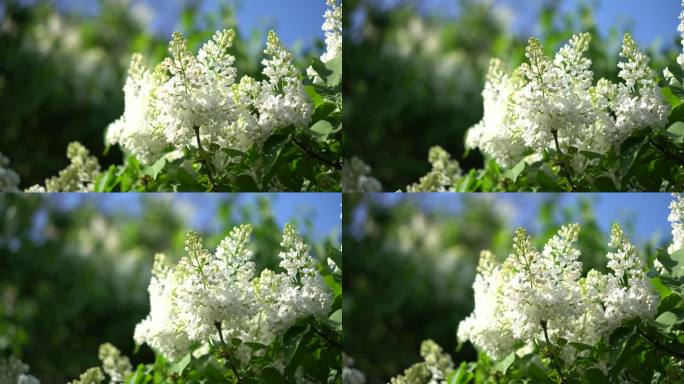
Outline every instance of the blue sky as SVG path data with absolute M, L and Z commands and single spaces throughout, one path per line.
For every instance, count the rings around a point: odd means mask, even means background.
M 255 28 L 263 32 L 274 28 L 283 41 L 290 47 L 300 43 L 303 47 L 309 47 L 318 39 L 324 39 L 324 33 L 321 28 L 326 7 L 325 0 L 197 0 L 201 5 L 201 10 L 206 13 L 216 11 L 221 4 L 234 4 L 238 6 L 237 16 L 240 32 L 248 34 Z M 118 0 L 130 2 L 131 9 L 148 17 L 150 30 L 163 36 L 169 36 L 175 30 L 179 28 L 180 22 L 180 12 L 183 4 L 191 3 L 191 0 Z M 86 13 L 95 12 L 98 8 L 96 0 L 56 0 L 61 9 L 68 9 Z
M 608 32 L 610 27 L 617 26 L 624 27 L 630 24 L 638 44 L 647 45 L 659 41 L 661 45 L 671 45 L 672 40 L 678 33 L 676 29 L 679 23 L 678 16 L 681 11 L 681 2 L 677 0 L 577 0 L 562 0 L 561 11 L 574 11 L 580 3 L 596 4 L 596 16 L 600 31 L 605 36 Z M 504 11 L 512 17 L 512 30 L 524 36 L 530 36 L 537 33 L 533 27 L 536 22 L 539 9 L 548 0 L 479 0 L 483 2 L 492 2 L 499 11 Z M 453 15 L 458 12 L 458 5 L 456 0 L 423 0 L 422 9 L 429 13 Z M 383 0 L 388 4 L 396 4 L 398 0 Z
M 312 231 L 309 235 L 316 239 L 321 239 L 332 234 L 339 239 L 341 235 L 341 196 L 337 193 L 242 193 L 233 195 L 238 196 L 236 211 L 242 206 L 255 204 L 256 200 L 263 197 L 270 201 L 274 216 L 281 227 L 288 221 L 296 220 L 301 224 L 305 218 L 311 218 L 313 226 Z M 173 194 L 158 193 L 144 195 L 144 199 L 160 199 L 169 200 L 177 213 L 184 215 L 187 219 L 189 228 L 200 230 L 223 230 L 223 228 L 216 228 L 213 220 L 216 209 L 220 202 L 226 199 L 228 194 L 214 193 L 183 193 Z M 48 194 L 46 198 L 56 200 L 60 205 L 67 209 L 89 202 L 93 203 L 106 213 L 118 212 L 122 211 L 134 214 L 139 213 L 142 202 L 140 194 L 128 193 L 124 194 Z M 299 229 L 305 229 L 300 224 Z
M 498 210 L 505 213 L 510 219 L 509 223 L 513 227 L 524 226 L 533 233 L 538 231 L 537 220 L 540 204 L 548 199 L 558 198 L 558 212 L 567 207 L 577 207 L 578 199 L 590 199 L 593 203 L 595 217 L 603 233 L 607 235 L 613 222 L 624 224 L 629 221 L 633 224 L 633 232 L 629 233 L 631 240 L 638 244 L 642 244 L 654 238 L 658 241 L 671 241 L 670 224 L 667 220 L 671 195 L 666 193 L 570 193 L 560 194 L 538 193 L 474 193 L 475 198 L 494 200 Z M 440 193 L 442 194 L 378 194 L 376 197 L 385 202 L 392 204 L 406 197 L 416 201 L 427 209 L 458 214 L 462 209 L 462 194 Z

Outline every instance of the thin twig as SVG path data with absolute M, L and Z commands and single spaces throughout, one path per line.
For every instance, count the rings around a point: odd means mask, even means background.
M 683 165 L 684 165 L 684 159 L 664 149 L 660 146 L 651 138 L 649 138 L 649 144 L 650 144 L 655 148 L 665 155 L 666 157 L 679 163 Z
M 216 184 L 213 178 L 209 164 L 205 156 L 205 152 L 200 140 L 199 127 L 195 125 L 194 129 L 196 140 L 198 147 L 199 153 L 200 151 L 201 160 L 203 164 L 211 184 L 212 190 L 216 190 Z
M 574 192 L 575 188 L 566 163 L 559 145 L 559 143 L 557 135 L 557 130 L 551 130 L 554 140 L 556 150 L 561 161 L 561 167 L 563 170 L 564 175 L 570 186 L 572 191 Z
M 232 359 L 230 355 L 227 355 L 226 358 L 229 364 L 231 369 L 235 375 L 238 383 L 241 383 L 241 379 L 237 369 L 234 364 Z M 227 344 L 226 344 L 222 334 L 221 322 L 217 321 L 214 324 L 218 332 L 219 336 L 221 342 L 223 347 L 227 347 Z
M 637 332 L 656 347 L 664 350 L 677 357 L 681 359 L 684 359 L 684 354 L 671 348 L 666 345 L 660 343 L 656 340 L 652 338 L 644 332 L 640 330 Z
M 307 148 L 299 141 L 295 138 L 293 140 L 296 145 L 309 156 L 314 158 L 319 161 L 325 164 L 338 170 L 339 170 L 343 169 L 340 163 L 335 163 L 330 161 L 318 154 L 312 151 Z
M 340 349 L 343 349 L 342 345 L 328 337 L 316 327 L 314 326 L 312 327 L 314 331 L 314 332 L 320 336 L 330 344 Z
M 541 321 L 541 326 L 542 326 L 545 339 L 547 345 L 550 349 L 552 355 L 552 359 L 554 363 L 556 371 L 557 371 L 562 383 L 567 383 L 563 375 L 561 366 L 557 356 L 555 352 L 548 336 L 547 329 L 547 321 Z

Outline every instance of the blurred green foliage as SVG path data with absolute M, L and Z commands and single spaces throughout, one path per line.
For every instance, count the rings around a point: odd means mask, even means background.
M 363 371 L 369 384 L 385 382 L 415 362 L 421 360 L 418 347 L 425 338 L 434 340 L 459 363 L 478 359 L 474 349 L 468 342 L 456 353 L 456 327 L 473 310 L 472 284 L 480 251 L 489 248 L 501 261 L 506 258 L 511 247 L 514 229 L 506 216 L 507 205 L 493 195 L 471 194 L 452 195 L 453 203 L 439 205 L 428 194 L 410 194 L 391 204 L 375 195 L 347 194 L 343 200 L 343 240 L 345 276 L 344 322 L 345 350 L 355 361 L 355 368 Z M 605 272 L 608 235 L 599 229 L 590 198 L 560 209 L 558 203 L 561 195 L 544 193 L 534 228 L 530 228 L 537 246 L 541 247 L 564 224 L 574 222 L 582 225 L 578 243 L 586 273 L 591 267 Z M 632 227 L 628 221 L 625 226 L 628 233 Z
M 450 152 L 465 171 L 484 167 L 480 151 L 467 152 L 464 148 L 465 131 L 482 118 L 482 102 L 481 93 L 489 60 L 494 57 L 501 58 L 510 70 L 522 63 L 528 36 L 518 36 L 510 33 L 504 20 L 498 15 L 496 2 L 484 2 L 473 0 L 459 0 L 457 16 L 437 15 L 424 12 L 423 2 L 393 2 L 393 7 L 380 0 L 351 0 L 344 4 L 344 36 L 345 76 L 343 85 L 344 99 L 344 118 L 347 127 L 343 143 L 345 157 L 358 156 L 371 166 L 373 176 L 379 179 L 386 190 L 400 190 L 426 173 L 430 166 L 425 160 L 430 147 L 438 145 Z M 617 75 L 617 61 L 621 38 L 617 26 L 612 27 L 607 36 L 600 36 L 593 9 L 599 2 L 580 3 L 574 12 L 560 13 L 561 0 L 551 0 L 543 2 L 535 28 L 547 54 L 552 54 L 575 32 L 590 32 L 593 36 L 589 52 L 596 78 L 603 77 L 615 82 Z M 674 58 L 672 50 L 665 52 L 650 51 L 654 68 L 664 68 L 665 57 Z M 620 30 L 629 30 L 629 25 L 620 26 Z M 377 148 L 389 148 L 381 152 Z
M 95 14 L 58 9 L 54 1 L 44 0 L 28 1 L 8 0 L 0 3 L 0 131 L 0 152 L 10 158 L 12 168 L 20 175 L 22 187 L 43 183 L 46 178 L 55 174 L 69 163 L 64 155 L 68 142 L 79 141 L 97 157 L 104 170 L 111 164 L 122 164 L 122 155 L 118 148 L 105 149 L 104 138 L 106 127 L 123 113 L 123 85 L 132 52 L 141 52 L 150 63 L 157 63 L 165 56 L 169 37 L 152 34 L 135 16 L 130 3 L 110 0 L 97 0 L 92 3 L 98 10 Z M 218 12 L 201 13 L 203 0 L 194 0 L 183 3 L 178 26 L 188 40 L 189 48 L 195 50 L 218 29 L 237 27 L 235 12 L 240 2 L 225 1 Z M 260 31 L 254 30 L 247 36 L 237 36 L 230 53 L 236 57 L 235 65 L 241 73 L 261 79 L 260 64 L 265 38 Z M 297 65 L 303 69 L 310 63 L 302 57 L 296 57 Z
M 154 362 L 154 355 L 146 345 L 134 354 L 133 332 L 135 325 L 149 313 L 149 299 L 147 290 L 154 253 L 163 252 L 174 261 L 184 255 L 184 242 L 187 231 L 193 228 L 185 212 L 206 208 L 159 195 L 130 197 L 129 203 L 138 200 L 140 211 L 135 213 L 117 206 L 104 195 L 82 197 L 59 194 L 46 196 L 32 195 L 0 194 L 0 355 L 16 355 L 31 366 L 31 373 L 46 383 L 63 383 L 75 378 L 87 368 L 99 365 L 97 352 L 100 343 L 111 342 L 132 358 L 133 364 Z M 240 203 L 234 196 L 226 195 L 215 211 L 201 216 L 211 224 L 201 231 L 207 247 L 214 248 L 233 226 L 240 223 L 253 223 L 254 260 L 259 269 L 277 267 L 282 229 L 275 219 L 268 198 L 262 198 L 252 205 Z M 339 239 L 327 238 L 315 241 L 304 234 L 305 241 L 313 246 L 313 255 L 323 258 L 331 247 L 339 248 Z M 312 233 L 312 224 L 305 214 L 299 214 L 297 224 L 302 234 Z

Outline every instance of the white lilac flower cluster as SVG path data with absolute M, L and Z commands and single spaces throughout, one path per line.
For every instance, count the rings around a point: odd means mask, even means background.
M 100 166 L 96 157 L 92 156 L 84 146 L 78 142 L 71 142 L 67 148 L 67 157 L 71 163 L 56 176 L 46 179 L 45 186 L 35 185 L 28 188 L 25 192 L 88 192 L 93 190 L 95 181 L 100 173 Z
M 326 0 L 328 8 L 324 15 L 325 20 L 322 26 L 322 29 L 325 33 L 326 52 L 319 58 L 323 62 L 327 62 L 342 54 L 342 8 L 340 4 L 338 4 L 338 0 Z
M 198 345 L 206 350 L 210 343 L 220 343 L 222 337 L 226 340 L 237 338 L 244 342 L 256 342 L 268 345 L 277 336 L 293 325 L 297 320 L 310 316 L 327 316 L 332 302 L 332 296 L 317 269 L 316 262 L 310 254 L 310 247 L 296 234 L 293 225 L 286 224 L 281 245 L 284 250 L 279 253 L 281 272 L 265 269 L 257 277 L 251 251 L 248 246 L 251 225 L 236 226 L 219 245 L 214 255 L 202 247 L 202 239 L 195 233 L 191 232 L 186 239 L 186 254 L 175 267 L 166 266 L 164 255 L 156 255 L 149 288 L 151 310 L 149 316 L 136 326 L 134 338 L 137 344 L 146 343 L 169 360 L 177 360 Z M 243 360 L 248 358 L 249 348 L 241 346 L 237 357 Z
M 349 192 L 379 192 L 383 189 L 381 183 L 371 175 L 372 168 L 358 157 L 355 156 L 350 159 L 344 161 L 342 172 L 342 182 L 343 190 Z
M 20 179 L 17 173 L 9 167 L 9 159 L 0 153 L 0 192 L 19 192 L 18 186 L 20 182 Z
M 79 379 L 71 381 L 70 384 L 102 384 L 106 379 L 105 373 L 109 378 L 110 384 L 123 383 L 126 378 L 132 374 L 132 366 L 129 359 L 125 356 L 113 345 L 109 343 L 100 345 L 98 355 L 103 367 L 96 367 L 90 368 L 80 375 Z
M 458 337 L 460 341 L 470 340 L 475 346 L 495 359 L 500 359 L 519 347 L 545 340 L 545 332 L 551 340 L 564 339 L 568 341 L 592 345 L 608 335 L 625 321 L 636 318 L 653 318 L 660 300 L 644 271 L 644 264 L 637 254 L 636 249 L 629 241 L 619 225 L 613 224 L 610 245 L 612 251 L 607 253 L 608 267 L 613 272 L 605 274 L 592 270 L 583 278 L 579 251 L 575 246 L 580 228 L 577 224 L 565 225 L 547 243 L 541 252 L 536 249 L 524 229 L 518 229 L 515 234 L 513 251 L 503 264 L 498 264 L 492 254 L 487 251 L 482 252 L 477 274 L 473 286 L 475 307 L 473 313 L 459 324 Z M 570 362 L 576 358 L 578 352 L 568 344 L 562 354 L 562 358 Z
M 237 71 L 234 65 L 235 58 L 228 52 L 234 42 L 235 30 L 227 29 L 215 33 L 210 41 L 203 45 L 195 57 L 180 33 L 175 32 L 169 45 L 170 56 L 152 70 L 146 67 L 140 54 L 133 55 L 124 89 L 125 97 L 125 110 L 122 116 L 108 127 L 106 138 L 107 144 L 119 144 L 144 164 L 152 163 L 161 157 L 167 148 L 175 148 L 177 154 L 187 147 L 200 150 L 211 145 L 243 151 L 261 142 L 276 128 L 307 125 L 311 120 L 312 106 L 301 81 L 299 71 L 292 63 L 292 56 L 273 31 L 268 34 L 263 70 L 264 80 L 259 81 L 248 76 L 237 79 Z M 228 157 L 217 151 L 216 166 Z
M 667 220 L 671 223 L 672 243 L 668 248 L 668 253 L 672 254 L 680 249 L 684 248 L 684 198 L 680 193 L 673 194 L 674 199 L 670 204 L 670 213 Z
M 418 182 L 407 186 L 407 192 L 453 192 L 455 183 L 462 175 L 460 167 L 456 160 L 452 160 L 450 154 L 437 145 L 429 149 L 428 160 L 432 166 L 432 170 L 424 176 L 420 178 Z
M 547 149 L 556 150 L 556 143 L 562 152 L 572 147 L 582 151 L 605 153 L 612 145 L 619 145 L 636 130 L 648 127 L 662 127 L 666 123 L 669 109 L 657 85 L 655 71 L 649 67 L 649 58 L 639 50 L 630 34 L 625 34 L 620 56 L 625 60 L 618 64 L 621 82 L 613 83 L 603 78 L 593 85 L 594 74 L 590 68 L 591 60 L 585 56 L 591 40 L 590 33 L 575 34 L 567 44 L 560 49 L 553 59 L 546 56 L 540 41 L 532 37 L 526 50 L 527 61 L 511 74 L 506 73 L 501 60 L 493 59 L 490 64 L 483 93 L 484 113 L 482 120 L 468 131 L 465 144 L 472 149 L 476 147 L 505 167 L 509 167 L 521 160 L 529 153 L 538 154 Z M 580 156 L 576 156 L 575 168 L 582 169 L 584 161 Z
M 444 353 L 442 349 L 438 344 L 431 340 L 426 340 L 421 343 L 420 353 L 424 360 L 424 362 L 417 363 L 405 370 L 403 374 L 390 379 L 390 384 L 401 384 L 428 383 L 433 384 L 446 383 L 447 377 L 454 369 L 454 365 L 452 359 L 448 354 Z
M 6 359 L 0 357 L 0 383 L 7 384 L 38 384 L 41 382 L 35 377 L 28 374 L 29 370 L 29 366 L 14 356 L 11 356 Z

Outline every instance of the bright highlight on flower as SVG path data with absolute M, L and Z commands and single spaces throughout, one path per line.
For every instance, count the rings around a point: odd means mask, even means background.
M 146 343 L 166 358 L 173 361 L 196 349 L 236 338 L 244 342 L 255 342 L 267 345 L 277 336 L 289 328 L 298 320 L 309 316 L 324 317 L 328 314 L 332 301 L 332 296 L 315 266 L 315 262 L 310 253 L 310 247 L 297 235 L 293 226 L 288 223 L 284 229 L 282 244 L 283 250 L 279 255 L 282 272 L 276 272 L 266 269 L 257 276 L 249 247 L 250 225 L 236 226 L 221 243 L 213 254 L 203 248 L 202 241 L 198 234 L 190 232 L 186 240 L 186 254 L 175 267 L 167 267 L 164 255 L 156 255 L 149 289 L 151 310 L 147 318 L 137 325 L 134 338 L 137 344 Z M 238 350 L 238 359 L 248 359 L 250 350 L 242 344 Z
M 494 359 L 500 359 L 519 347 L 544 342 L 547 334 L 553 342 L 562 339 L 571 342 L 593 345 L 609 334 L 627 320 L 638 318 L 650 319 L 655 315 L 659 300 L 644 270 L 644 264 L 618 224 L 613 225 L 610 244 L 612 251 L 607 254 L 609 275 L 592 270 L 585 277 L 581 276 L 582 264 L 579 258 L 581 253 L 575 247 L 580 228 L 578 224 L 565 225 L 550 239 L 541 252 L 536 249 L 524 229 L 518 229 L 515 234 L 513 251 L 503 264 L 497 264 L 489 251 L 483 251 L 474 284 L 475 306 L 473 313 L 458 325 L 458 338 L 462 341 L 468 340 Z M 563 359 L 573 361 L 579 352 L 568 344 L 563 352 Z
M 527 61 L 511 74 L 505 73 L 502 62 L 496 59 L 491 61 L 483 93 L 484 103 L 484 115 L 481 121 L 469 130 L 466 139 L 466 144 L 473 148 L 477 147 L 504 167 L 512 166 L 529 154 L 550 150 L 566 151 L 571 147 L 584 151 L 604 153 L 613 146 L 619 146 L 626 138 L 639 129 L 648 127 L 660 128 L 667 122 L 668 106 L 665 102 L 656 83 L 656 73 L 648 66 L 650 59 L 638 49 L 630 34 L 625 35 L 620 56 L 626 60 L 617 64 L 620 69 L 618 76 L 624 81 L 616 84 L 601 78 L 593 85 L 593 73 L 590 68 L 591 60 L 585 57 L 592 37 L 587 33 L 575 34 L 567 44 L 560 49 L 552 60 L 544 54 L 541 43 L 536 39 L 530 39 L 526 52 Z M 586 160 L 577 155 L 574 168 L 582 169 Z
M 188 50 L 187 43 L 180 33 L 175 32 L 169 44 L 169 56 L 151 71 L 144 65 L 142 55 L 133 55 L 124 89 L 125 97 L 125 110 L 122 116 L 109 126 L 106 139 L 109 144 L 118 144 L 131 153 L 144 164 L 151 164 L 161 157 L 169 147 L 181 152 L 185 148 L 199 149 L 200 144 L 207 148 L 215 144 L 220 148 L 245 151 L 255 144 L 259 144 L 277 128 L 307 125 L 311 118 L 312 106 L 301 81 L 299 72 L 292 62 L 292 56 L 284 47 L 274 32 L 269 32 L 263 63 L 264 80 L 258 81 L 248 76 L 237 79 L 237 71 L 234 66 L 235 58 L 229 53 L 235 36 L 234 30 L 226 29 L 215 33 L 210 41 L 202 45 L 196 57 Z M 224 166 L 229 157 L 218 150 L 213 159 L 217 167 Z

